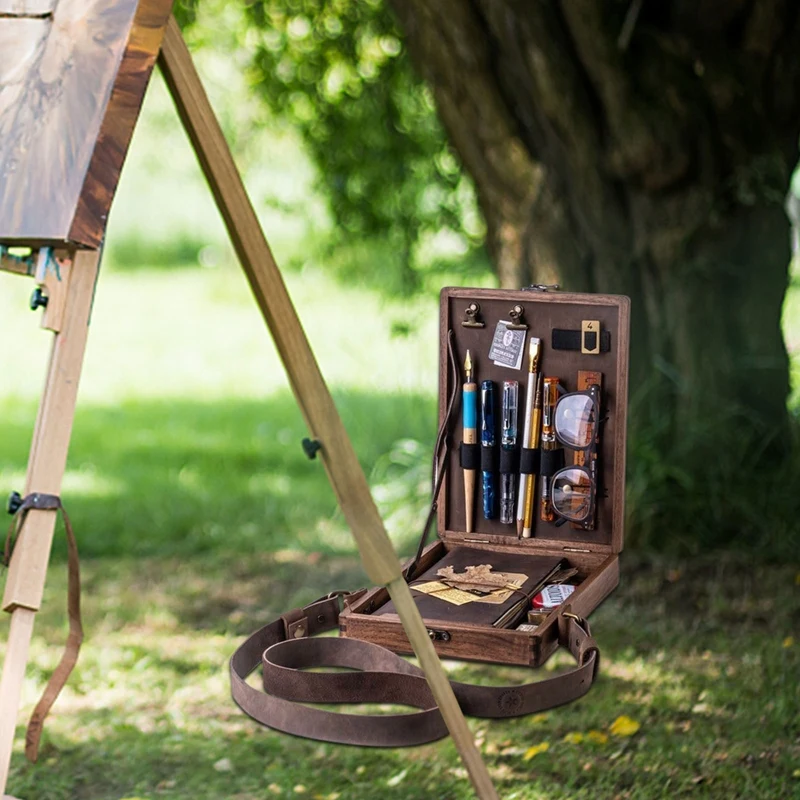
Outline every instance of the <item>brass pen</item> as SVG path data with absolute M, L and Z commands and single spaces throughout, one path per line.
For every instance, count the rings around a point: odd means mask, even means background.
M 522 448 L 529 449 L 537 446 L 532 443 L 535 438 L 538 443 L 538 420 L 534 423 L 535 396 L 537 392 L 539 375 L 538 371 L 541 348 L 541 342 L 539 338 L 531 337 L 529 345 L 528 382 L 526 389 L 526 401 L 523 426 Z M 535 475 L 520 472 L 517 511 L 517 537 L 524 536 L 526 503 L 529 488 L 535 481 Z M 530 536 L 530 523 L 528 535 Z
M 536 478 L 535 474 L 531 474 L 527 483 L 524 501 L 524 511 L 522 537 L 527 538 L 532 537 L 532 532 L 534 513 L 534 505 Z M 537 449 L 540 444 L 542 401 L 542 387 L 541 376 L 537 375 L 537 383 L 531 422 L 532 428 L 531 449 Z

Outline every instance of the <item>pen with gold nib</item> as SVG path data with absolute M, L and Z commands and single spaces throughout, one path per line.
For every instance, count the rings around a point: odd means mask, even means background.
M 550 486 L 550 478 L 551 470 L 546 468 L 545 464 L 549 462 L 549 458 L 544 454 L 553 452 L 557 447 L 554 424 L 554 418 L 555 408 L 558 397 L 559 377 L 545 377 L 544 382 L 542 405 L 542 426 L 541 439 L 542 461 L 541 496 L 540 518 L 546 522 L 551 522 L 556 518 L 552 508 Z
M 464 363 L 465 379 L 462 390 L 463 420 L 463 444 L 468 445 L 473 445 L 477 443 L 477 408 L 478 388 L 473 379 L 473 365 L 469 350 L 467 350 Z M 466 521 L 465 529 L 467 533 L 471 533 L 473 529 L 474 498 L 476 478 L 476 468 L 463 468 L 464 480 Z
M 541 339 L 531 338 L 529 345 L 528 383 L 526 389 L 526 400 L 524 416 L 522 449 L 533 449 L 538 445 L 539 431 L 539 415 L 535 410 L 535 399 L 538 393 L 540 410 L 541 398 L 538 367 L 541 349 Z M 535 475 L 520 472 L 517 511 L 517 534 L 527 538 L 531 536 L 533 494 L 535 482 Z M 530 505 L 531 512 L 526 516 L 526 509 Z M 525 522 L 527 518 L 527 536 Z

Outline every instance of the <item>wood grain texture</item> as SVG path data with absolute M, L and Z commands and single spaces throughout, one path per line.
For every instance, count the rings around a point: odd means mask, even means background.
M 7 644 L 7 652 L 0 681 L 0 797 L 3 797 L 8 777 L 20 700 L 31 639 L 33 632 L 35 617 L 35 612 L 25 609 L 19 609 L 12 617 Z
M 36 492 L 59 495 L 68 452 L 78 388 L 100 255 L 95 251 L 81 251 L 76 254 L 68 274 L 64 314 L 60 333 L 54 337 L 44 394 L 40 404 L 29 457 L 25 493 Z M 20 538 L 14 550 L 6 582 L 2 608 L 8 612 L 20 607 L 37 611 L 41 602 L 56 516 L 56 511 L 30 510 L 26 519 L 25 535 Z
M 486 626 L 425 618 L 424 623 L 429 629 L 449 632 L 450 642 L 436 641 L 433 645 L 440 656 L 475 661 L 530 666 L 534 667 L 542 665 L 558 647 L 558 616 L 566 610 L 586 618 L 619 584 L 619 556 L 593 552 L 566 555 L 569 566 L 578 569 L 578 585 L 568 604 L 552 611 L 536 632 L 530 633 L 507 629 L 496 629 Z M 386 589 L 378 587 L 367 592 L 346 608 L 339 617 L 342 635 L 376 643 L 396 652 L 411 653 L 409 642 L 398 615 L 388 614 L 374 615 L 375 611 L 390 599 Z M 420 561 L 422 570 L 428 569 L 445 555 L 452 545 L 438 540 L 426 548 Z M 493 545 L 469 545 L 492 552 L 520 552 L 516 544 Z M 541 554 L 564 556 L 562 548 L 549 549 L 539 548 Z
M 449 469 L 439 497 L 437 528 L 440 538 L 452 544 L 474 545 L 481 542 L 495 546 L 511 541 L 523 552 L 560 548 L 566 552 L 578 550 L 608 554 L 622 551 L 624 536 L 625 466 L 629 347 L 629 301 L 627 297 L 616 295 L 446 288 L 441 293 L 440 318 L 439 421 L 443 420 L 449 388 L 445 343 L 450 329 L 454 332 L 456 361 L 460 360 L 467 348 L 472 352 L 478 382 L 486 378 L 496 381 L 518 378 L 522 387 L 528 374 L 496 366 L 489 361 L 488 355 L 496 324 L 506 318 L 513 305 L 522 304 L 531 335 L 542 338 L 541 369 L 544 375 L 557 375 L 568 390 L 574 390 L 577 370 L 595 368 L 603 373 L 604 390 L 603 403 L 608 416 L 601 439 L 600 469 L 608 497 L 598 499 L 598 522 L 595 530 L 575 530 L 566 525 L 560 527 L 536 521 L 532 538 L 517 540 L 515 528 L 479 517 L 472 532 L 467 535 L 464 523 L 463 498 L 457 445 L 460 440 L 460 404 L 455 409 L 456 419 L 450 424 L 456 446 L 451 448 Z M 582 319 L 599 319 L 612 338 L 612 351 L 589 357 L 573 351 L 554 351 L 551 347 L 552 328 L 580 329 Z M 461 326 L 466 306 L 473 301 L 478 302 L 486 324 L 485 328 L 465 328 Z
M 0 16 L 0 242 L 37 245 L 67 242 L 97 248 L 103 240 L 106 222 L 128 146 L 172 4 L 168 0 L 56 0 L 52 14 Z
M 68 452 L 78 388 L 100 255 L 96 250 L 75 253 L 72 268 L 68 273 L 62 331 L 54 337 L 45 390 L 40 404 L 31 447 L 24 493 L 37 492 L 59 495 Z M 9 637 L 0 684 L 0 797 L 5 789 L 22 686 L 35 614 L 41 604 L 56 519 L 56 511 L 30 510 L 26 519 L 25 528 L 14 549 L 5 586 L 3 609 L 12 613 Z
M 301 325 L 219 125 L 208 100 L 175 19 L 169 19 L 159 63 L 179 113 L 224 220 L 235 249 L 278 350 L 296 398 L 313 437 L 320 439 L 322 460 L 346 520 L 356 540 L 364 566 L 371 579 L 386 586 L 396 604 L 434 696 L 479 797 L 493 800 L 497 795 L 443 669 L 437 657 L 401 572 L 401 567 L 374 502 L 365 477 Z

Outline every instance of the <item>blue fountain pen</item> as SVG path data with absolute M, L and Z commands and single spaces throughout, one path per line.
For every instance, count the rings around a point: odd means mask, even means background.
M 495 447 L 495 392 L 493 380 L 483 380 L 481 384 L 481 448 Z M 482 469 L 482 489 L 483 511 L 485 519 L 495 519 L 495 494 L 494 475 L 491 469 Z M 490 465 L 490 461 L 482 459 L 482 467 Z
M 517 441 L 517 426 L 519 385 L 517 381 L 504 381 L 502 399 L 502 422 L 501 445 L 504 450 L 514 451 Z M 517 478 L 516 474 L 502 472 L 501 477 L 500 510 L 500 519 L 502 523 L 511 524 L 515 522 L 516 506 L 516 484 Z

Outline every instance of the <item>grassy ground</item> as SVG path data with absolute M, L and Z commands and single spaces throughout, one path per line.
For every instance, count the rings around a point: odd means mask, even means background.
M 313 743 L 271 733 L 246 720 L 229 699 L 225 662 L 243 635 L 287 608 L 307 602 L 334 588 L 364 586 L 365 580 L 319 463 L 306 461 L 298 444 L 306 432 L 257 314 L 237 273 L 210 271 L 107 273 L 101 279 L 64 493 L 79 534 L 83 556 L 87 639 L 78 669 L 48 723 L 40 764 L 29 766 L 21 755 L 22 725 L 8 790 L 26 800 L 156 798 L 445 798 L 470 798 L 469 784 L 450 742 L 400 751 L 374 751 Z M 620 588 L 592 618 L 603 650 L 602 678 L 587 697 L 563 709 L 510 722 L 470 722 L 503 798 L 675 796 L 784 798 L 800 795 L 800 636 L 800 568 L 714 559 L 683 563 L 625 557 Z M 435 411 L 434 299 L 412 307 L 380 303 L 367 293 L 341 290 L 311 270 L 288 282 L 399 550 L 408 554 L 418 529 L 428 473 L 412 440 L 431 441 Z M 0 354 L 0 372 L 5 378 L 0 397 L 0 486 L 20 488 L 42 374 L 23 365 L 44 363 L 46 334 L 37 332 L 35 316 L 23 309 L 28 283 L 0 275 L 0 320 L 23 337 Z M 65 633 L 63 544 L 59 540 L 37 626 L 24 691 L 25 710 L 29 712 L 58 658 Z M 447 665 L 459 678 L 514 683 L 530 677 L 524 671 L 453 664 Z M 617 735 L 613 722 L 624 715 L 634 721 L 632 736 Z M 410 319 L 413 334 L 394 338 L 391 331 Z M 0 658 L 7 630 L 0 628 Z M 558 657 L 546 669 L 567 663 Z

